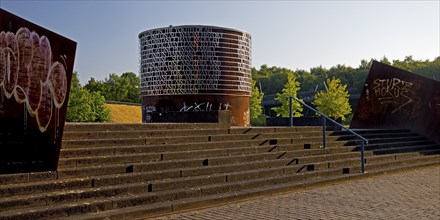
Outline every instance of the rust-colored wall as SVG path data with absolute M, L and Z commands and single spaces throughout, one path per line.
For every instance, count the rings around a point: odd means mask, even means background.
M 231 114 L 231 125 L 249 126 L 250 117 L 249 104 L 249 96 L 219 95 L 164 95 L 160 96 L 142 96 L 143 110 L 142 108 L 143 122 L 149 122 L 149 112 L 159 112 L 182 111 L 206 111 L 229 110 Z
M 56 170 L 63 131 L 76 49 L 76 43 L 55 33 L 14 15 L 0 8 L 0 173 L 24 172 L 50 170 Z
M 440 143 L 440 82 L 424 77 L 378 62 L 373 62 L 353 118 L 350 127 L 353 128 L 406 128 L 427 136 L 432 138 Z

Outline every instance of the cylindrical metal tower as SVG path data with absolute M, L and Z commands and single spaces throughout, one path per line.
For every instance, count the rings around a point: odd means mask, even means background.
M 249 126 L 249 101 L 251 86 L 251 37 L 248 33 L 234 29 L 211 26 L 190 25 L 173 26 L 145 31 L 139 34 L 140 58 L 141 90 L 143 113 L 143 122 L 151 121 L 149 112 L 189 111 L 206 111 L 229 110 L 231 114 L 231 125 Z

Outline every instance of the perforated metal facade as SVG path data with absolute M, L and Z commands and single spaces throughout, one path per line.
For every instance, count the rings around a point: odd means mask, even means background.
M 232 114 L 232 125 L 249 125 L 249 102 L 251 79 L 251 37 L 248 33 L 233 29 L 212 26 L 186 25 L 148 30 L 139 34 L 140 58 L 141 92 L 144 114 L 144 122 L 148 122 L 148 112 L 183 111 L 199 111 L 230 110 Z

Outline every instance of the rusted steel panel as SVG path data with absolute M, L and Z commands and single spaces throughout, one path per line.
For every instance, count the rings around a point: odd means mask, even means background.
M 440 82 L 375 61 L 371 68 L 364 87 L 352 121 L 350 127 L 353 128 L 407 128 L 430 137 L 439 142 L 440 142 Z
M 12 14 L 0 8 L 0 173 L 24 172 L 50 170 L 56 170 L 63 131 L 71 79 L 76 49 L 76 43 L 55 33 Z

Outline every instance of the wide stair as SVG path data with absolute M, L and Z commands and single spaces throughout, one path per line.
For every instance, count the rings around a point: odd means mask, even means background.
M 58 171 L 0 175 L 0 219 L 121 219 L 154 216 L 273 194 L 297 189 L 301 189 L 409 168 L 439 164 L 440 160 L 440 144 L 434 142 L 409 130 L 356 130 L 370 142 L 365 148 L 366 174 L 361 174 L 360 144 L 353 135 L 342 131 L 326 132 L 326 147 L 322 146 L 322 134 L 321 127 L 275 127 L 223 128 L 214 124 L 66 124 Z

